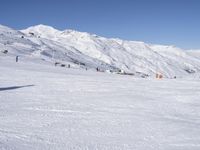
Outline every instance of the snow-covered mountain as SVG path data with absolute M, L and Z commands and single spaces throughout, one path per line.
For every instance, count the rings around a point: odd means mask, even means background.
M 155 76 L 155 72 L 160 72 L 166 77 L 170 78 L 176 76 L 181 77 L 200 73 L 200 61 L 198 57 L 192 53 L 173 46 L 154 45 L 136 41 L 127 41 L 119 39 L 110 39 L 87 33 L 74 31 L 75 30 L 68 30 L 60 31 L 51 27 L 43 25 L 37 25 L 24 30 L 18 31 L 12 29 L 4 26 L 0 26 L 0 49 L 2 52 L 6 50 L 8 51 L 8 55 L 19 55 L 24 57 L 28 57 L 42 59 L 46 61 L 54 63 L 57 62 L 64 64 L 69 64 L 73 67 L 92 69 L 99 68 L 103 71 L 110 70 L 116 72 L 123 70 L 124 72 L 142 76 Z
M 192 56 L 195 57 L 200 60 L 200 50 L 187 50 L 186 52 L 187 54 Z

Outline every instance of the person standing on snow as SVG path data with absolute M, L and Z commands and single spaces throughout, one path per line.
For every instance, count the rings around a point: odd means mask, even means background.
M 19 58 L 19 56 L 16 56 L 16 62 L 18 62 Z

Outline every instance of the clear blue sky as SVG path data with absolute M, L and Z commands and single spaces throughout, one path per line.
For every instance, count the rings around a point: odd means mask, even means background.
M 20 29 L 39 24 L 44 24 L 52 26 L 58 29 L 73 29 L 93 33 L 102 36 L 120 38 L 128 40 L 138 40 L 150 43 L 159 44 L 166 44 L 175 45 L 184 48 L 200 48 L 200 0 L 0 0 L 0 24 L 15 28 L 16 29 Z

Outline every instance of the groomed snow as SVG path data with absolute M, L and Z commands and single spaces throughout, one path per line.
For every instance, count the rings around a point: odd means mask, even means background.
M 15 57 L 0 57 L 0 149 L 4 150 L 96 150 L 189 150 L 200 150 L 200 103 L 199 99 L 200 91 L 200 79 L 165 79 L 161 80 L 151 79 L 142 79 L 129 76 L 122 76 L 75 69 L 59 68 L 45 62 L 39 60 L 35 61 L 31 61 L 27 59 L 20 59 L 19 63 L 15 63 Z

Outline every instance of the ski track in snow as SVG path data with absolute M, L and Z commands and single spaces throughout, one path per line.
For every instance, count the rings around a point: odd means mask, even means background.
M 49 65 L 44 62 L 33 63 L 26 61 L 14 63 L 13 58 L 8 57 L 5 59 L 0 59 L 0 137 L 0 150 L 36 150 L 67 150 L 65 149 L 73 150 L 131 150 L 135 149 L 140 150 L 186 150 L 190 149 L 195 150 L 200 150 L 200 103 L 199 99 L 200 91 L 200 80 L 196 79 L 166 79 L 160 80 L 135 78 L 131 76 L 123 76 L 72 69 L 57 68 Z

